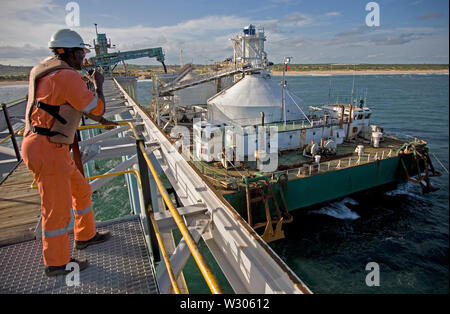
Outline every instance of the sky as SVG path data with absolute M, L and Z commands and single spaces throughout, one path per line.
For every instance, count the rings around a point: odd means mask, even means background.
M 229 38 L 236 37 L 249 24 L 264 28 L 267 39 L 265 46 L 269 61 L 280 64 L 285 56 L 293 57 L 292 62 L 301 64 L 322 63 L 356 64 L 367 63 L 430 63 L 449 64 L 449 4 L 447 0 L 377 0 L 379 11 L 379 26 L 367 26 L 366 16 L 377 13 L 372 9 L 366 10 L 366 5 L 372 1 L 348 0 L 341 1 L 331 0 L 159 0 L 82 0 L 74 1 L 52 0 L 0 0 L 0 64 L 21 65 L 33 65 L 50 54 L 47 44 L 52 34 L 62 28 L 71 28 L 79 32 L 85 42 L 92 44 L 95 34 L 94 22 L 98 24 L 98 31 L 106 34 L 117 47 L 113 51 L 122 51 L 146 48 L 163 47 L 167 64 L 179 64 L 181 50 L 184 63 L 209 64 L 233 56 L 233 49 Z M 73 24 L 73 9 L 65 6 L 70 2 L 76 2 L 79 8 L 79 26 Z M 135 64 L 158 64 L 153 58 L 144 58 L 127 62 Z

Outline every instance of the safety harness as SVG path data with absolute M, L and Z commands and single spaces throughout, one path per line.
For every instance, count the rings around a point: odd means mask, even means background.
M 36 107 L 45 111 L 51 115 L 56 119 L 63 124 L 67 124 L 67 122 L 63 117 L 59 115 L 59 106 L 52 106 L 35 100 L 35 105 Z M 48 128 L 44 128 L 35 126 L 31 126 L 31 130 L 32 132 L 40 135 L 51 136 L 61 135 L 65 137 L 67 137 L 66 135 L 57 131 L 52 131 L 52 130 Z
M 35 98 L 36 83 L 38 79 L 55 71 L 60 69 L 75 70 L 62 61 L 55 57 L 51 57 L 44 60 L 37 64 L 30 72 L 30 80 L 26 113 L 24 136 L 26 136 L 30 131 L 40 135 L 49 136 L 49 141 L 55 143 L 72 144 L 76 130 L 81 120 L 82 113 L 67 103 L 57 106 L 50 105 L 37 101 Z M 31 115 L 33 106 L 45 111 L 56 119 L 50 129 L 31 125 Z

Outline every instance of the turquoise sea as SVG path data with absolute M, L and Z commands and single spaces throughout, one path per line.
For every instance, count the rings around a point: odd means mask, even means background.
M 349 98 L 354 81 L 355 94 L 364 95 L 367 88 L 367 104 L 373 111 L 371 123 L 383 126 L 385 131 L 393 135 L 416 137 L 427 141 L 433 164 L 444 176 L 433 179 L 433 185 L 440 189 L 434 193 L 422 195 L 420 187 L 412 183 L 400 185 L 397 190 L 380 195 L 358 199 L 348 197 L 342 200 L 327 204 L 310 213 L 297 212 L 295 222 L 285 229 L 286 239 L 270 245 L 315 293 L 449 293 L 449 178 L 432 154 L 449 170 L 449 75 L 355 75 L 326 77 L 288 77 L 289 88 L 304 100 L 306 106 L 327 102 L 331 81 L 332 91 L 340 93 L 341 97 Z M 366 265 L 370 262 L 378 262 L 380 273 L 380 286 L 366 286 Z
M 433 185 L 440 189 L 434 193 L 422 195 L 420 186 L 410 183 L 402 184 L 394 191 L 362 197 L 349 197 L 329 203 L 308 212 L 300 210 L 294 211 L 294 222 L 284 227 L 286 238 L 269 244 L 280 256 L 315 293 L 449 293 L 449 177 L 439 164 L 437 158 L 449 170 L 449 75 L 343 75 L 339 76 L 287 76 L 288 88 L 304 101 L 304 108 L 337 100 L 344 101 L 350 99 L 353 85 L 354 96 L 367 96 L 367 104 L 373 111 L 371 124 L 382 125 L 387 133 L 394 135 L 417 137 L 427 141 L 434 167 L 444 175 L 433 179 Z M 130 209 L 124 177 L 117 177 L 93 196 L 97 221 L 128 215 Z M 209 293 L 208 289 L 191 258 L 187 266 L 193 274 L 185 277 L 191 293 Z M 26 94 L 26 86 L 0 86 L 0 101 L 4 102 Z M 380 272 L 380 285 L 370 287 L 366 285 L 366 265 L 370 262 L 378 263 Z M 138 81 L 138 103 L 146 106 L 150 101 L 151 81 Z M 99 161 L 92 167 L 95 174 L 105 172 L 120 160 Z M 272 77 L 277 81 L 281 81 L 281 77 Z M 225 290 L 231 292 L 230 288 L 225 286 Z

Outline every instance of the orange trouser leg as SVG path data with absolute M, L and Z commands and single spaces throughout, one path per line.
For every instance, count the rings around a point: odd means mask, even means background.
M 74 171 L 73 162 L 67 145 L 53 143 L 49 142 L 48 137 L 30 133 L 24 139 L 22 143 L 22 153 L 23 159 L 28 168 L 33 172 L 41 197 L 42 231 L 43 256 L 44 264 L 48 266 L 59 266 L 67 264 L 70 260 L 69 238 L 67 233 L 70 222 L 70 211 L 72 200 L 71 196 L 70 177 Z
M 72 205 L 75 218 L 74 229 L 74 238 L 78 241 L 86 241 L 95 236 L 96 230 L 91 199 L 91 189 L 89 184 L 77 168 L 73 173 L 70 179 L 72 196 Z
M 24 139 L 22 143 L 22 156 L 27 166 L 34 174 L 41 196 L 43 259 L 46 266 L 59 266 L 67 264 L 70 260 L 69 238 L 67 233 L 70 222 L 70 208 L 82 210 L 91 205 L 90 187 L 76 167 L 71 156 L 67 145 L 51 143 L 45 135 L 29 134 Z M 96 234 L 92 211 L 82 211 L 75 215 L 75 238 L 82 240 L 86 237 L 91 237 Z
M 59 174 L 53 175 L 40 175 L 37 180 L 38 187 L 41 195 L 42 227 L 43 261 L 45 265 L 52 266 L 59 266 L 67 264 L 70 260 L 70 253 L 68 231 L 71 216 L 70 215 L 71 200 L 70 191 L 70 182 L 68 178 Z

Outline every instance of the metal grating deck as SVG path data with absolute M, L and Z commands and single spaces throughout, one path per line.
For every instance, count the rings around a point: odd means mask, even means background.
M 43 274 L 44 266 L 42 262 L 42 244 L 40 239 L 29 241 L 0 248 L 0 293 L 39 294 L 51 294 L 55 293 L 68 294 L 74 293 L 79 294 L 141 293 L 150 294 L 159 293 L 155 279 L 154 270 L 151 264 L 139 218 L 137 216 L 127 219 L 123 219 L 106 224 L 102 227 L 98 227 L 98 231 L 111 230 L 112 238 L 107 242 L 91 246 L 79 251 L 72 248 L 72 257 L 82 259 L 88 259 L 90 267 L 80 272 L 80 286 L 66 286 L 65 276 L 60 276 L 49 278 Z M 73 234 L 70 234 L 70 245 L 73 245 Z

